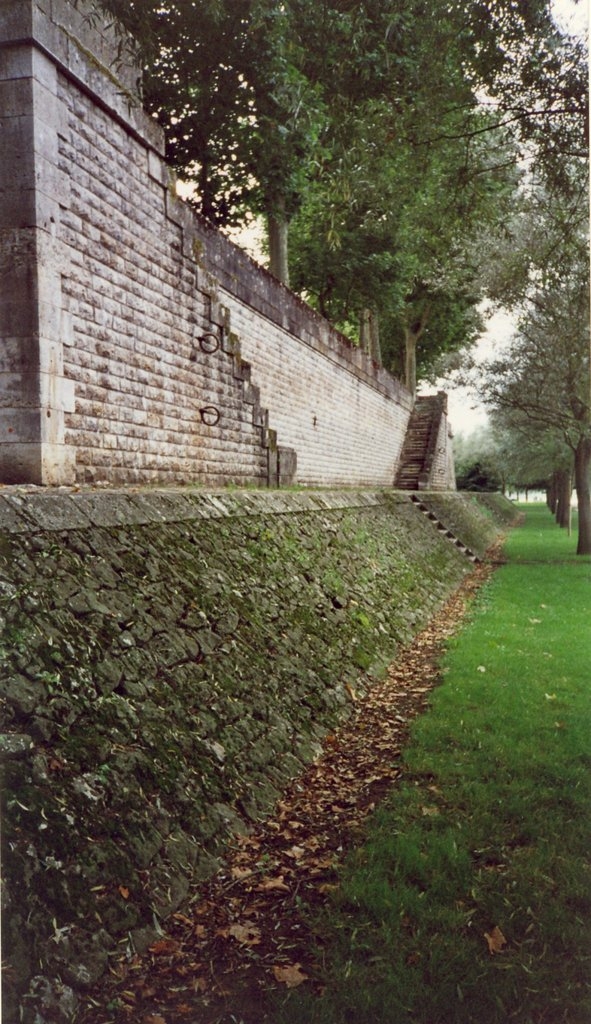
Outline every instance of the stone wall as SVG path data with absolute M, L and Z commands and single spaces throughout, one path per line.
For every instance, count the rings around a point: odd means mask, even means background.
M 0 0 L 0 81 L 3 151 L 0 173 L 0 480 L 49 484 L 81 482 L 275 482 L 282 476 L 306 483 L 391 485 L 413 401 L 405 389 L 236 247 L 197 218 L 176 196 L 174 181 L 164 161 L 162 134 L 137 103 L 137 69 L 112 64 L 118 43 L 113 29 L 101 29 L 69 0 Z
M 17 1009 L 34 975 L 39 977 L 22 1004 L 25 1024 L 71 1019 L 36 1014 L 43 991 L 81 990 L 100 976 L 112 951 L 143 947 L 155 938 L 154 923 L 182 905 L 192 881 L 212 872 L 225 840 L 271 808 L 286 781 L 319 752 L 322 736 L 346 717 L 402 645 L 428 620 L 472 566 L 463 553 L 414 506 L 409 496 L 394 492 L 244 492 L 208 494 L 193 490 L 41 493 L 6 487 L 0 496 L 0 753 L 5 761 L 3 782 L 4 954 L 10 961 L 4 984 L 5 1020 L 20 1020 Z M 499 534 L 499 513 L 482 513 L 474 495 L 432 495 L 439 516 L 482 550 Z
M 433 439 L 428 477 L 425 483 L 425 489 L 438 491 L 455 490 L 456 485 L 455 476 L 455 466 L 453 454 L 452 434 L 448 418 L 447 405 L 447 396 L 440 392 L 438 396 L 441 410 L 436 434 Z

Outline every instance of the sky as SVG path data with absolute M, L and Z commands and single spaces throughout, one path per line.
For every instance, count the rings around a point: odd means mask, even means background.
M 448 418 L 453 433 L 467 435 L 487 423 L 488 419 L 486 409 L 478 402 L 478 397 L 466 388 L 454 386 L 447 380 L 436 384 L 436 389 L 445 391 L 448 396 Z M 486 330 L 470 353 L 477 361 L 493 358 L 500 352 L 515 331 L 515 322 L 511 315 L 504 311 L 498 311 L 488 321 Z
M 587 35 L 589 27 L 589 7 L 588 0 L 580 0 L 576 3 L 572 0 L 554 0 L 553 7 L 555 20 L 561 30 L 565 32 L 583 37 Z

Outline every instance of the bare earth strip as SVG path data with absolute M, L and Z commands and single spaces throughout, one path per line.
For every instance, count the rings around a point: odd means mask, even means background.
M 268 992 L 304 984 L 319 987 L 323 950 L 300 915 L 300 906 L 319 907 L 336 884 L 336 867 L 350 848 L 362 844 L 365 819 L 403 773 L 401 757 L 411 721 L 427 707 L 430 692 L 439 681 L 439 662 L 445 640 L 459 628 L 472 596 L 494 571 L 498 545 L 485 562 L 477 566 L 433 620 L 396 658 L 384 681 L 374 686 L 368 696 L 358 702 L 353 689 L 349 692 L 356 709 L 347 724 L 325 738 L 323 755 L 290 785 L 272 815 L 249 834 L 237 838 L 220 871 L 210 882 L 199 885 L 184 913 L 177 913 L 167 924 L 167 931 L 143 956 L 114 963 L 110 979 L 104 979 L 79 1019 L 86 1024 L 128 1023 L 143 1024 L 273 1024 L 265 1009 Z

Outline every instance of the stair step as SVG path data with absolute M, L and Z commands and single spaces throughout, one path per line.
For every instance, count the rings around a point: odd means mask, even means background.
M 476 563 L 480 561 L 479 557 L 447 528 L 419 497 L 413 493 L 410 496 L 412 502 L 426 517 L 435 526 L 439 533 L 441 533 L 456 546 L 458 550 L 468 558 L 471 562 Z

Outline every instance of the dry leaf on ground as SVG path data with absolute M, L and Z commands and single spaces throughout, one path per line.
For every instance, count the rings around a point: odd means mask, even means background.
M 283 983 L 289 988 L 293 988 L 298 986 L 307 980 L 308 976 L 301 970 L 301 966 L 298 962 L 297 964 L 284 966 L 274 966 L 273 971 L 275 978 L 279 983 Z
M 236 923 L 222 930 L 218 933 L 224 937 L 234 937 L 239 943 L 251 946 L 260 943 L 261 939 L 260 930 L 252 925 L 244 925 Z
M 503 952 L 503 948 L 507 943 L 507 941 L 499 927 L 495 926 L 490 933 L 486 932 L 484 936 L 487 942 L 490 954 L 493 955 L 498 954 Z

